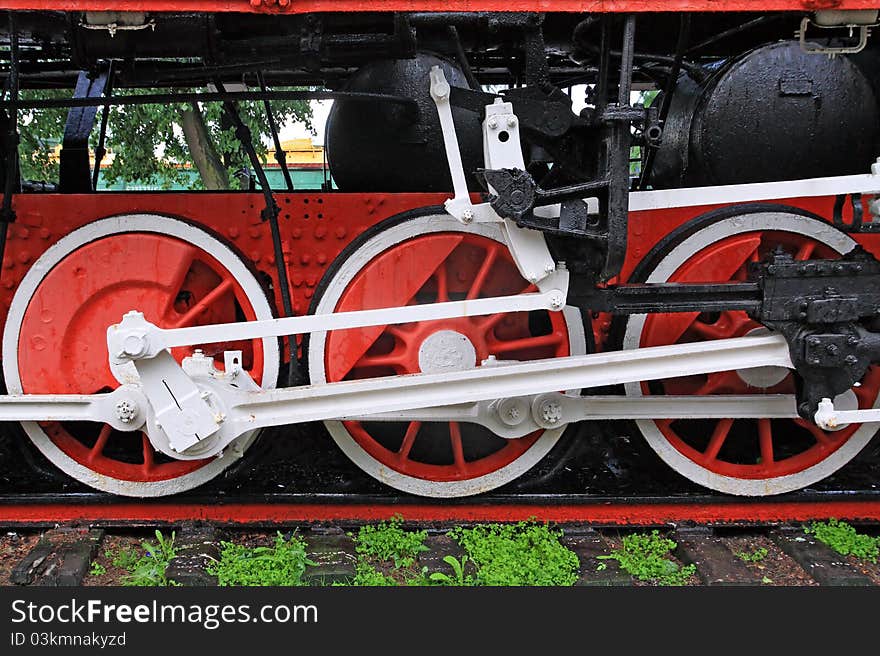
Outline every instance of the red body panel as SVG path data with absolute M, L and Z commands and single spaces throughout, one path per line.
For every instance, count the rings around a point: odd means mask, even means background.
M 878 8 L 877 0 L 667 0 L 660 2 L 653 0 L 555 0 L 551 2 L 536 0 L 336 0 L 329 2 L 318 0 L 2 0 L 0 9 L 66 11 L 141 11 L 164 12 L 236 12 L 292 14 L 332 12 L 431 11 L 456 12 L 543 12 L 548 11 L 582 13 L 591 12 L 716 12 L 756 12 L 784 11 L 807 12 L 826 9 L 844 10 L 869 9 Z

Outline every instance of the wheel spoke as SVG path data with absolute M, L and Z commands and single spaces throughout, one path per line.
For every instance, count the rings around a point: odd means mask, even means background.
M 556 333 L 551 334 L 510 340 L 493 340 L 487 345 L 489 350 L 492 354 L 505 353 L 521 350 L 540 348 L 550 346 L 557 346 L 563 342 L 563 336 Z
M 794 421 L 797 425 L 805 429 L 812 434 L 816 441 L 821 446 L 829 446 L 833 444 L 833 439 L 823 430 L 811 422 L 801 418 Z
M 694 320 L 689 329 L 701 337 L 708 339 L 722 339 L 730 336 L 727 330 L 716 323 L 710 324 L 698 320 Z
M 757 327 L 757 323 L 751 319 L 748 315 L 740 311 L 730 311 L 722 313 L 722 323 L 727 329 L 728 336 L 740 336 L 745 334 L 752 326 Z
M 170 273 L 171 278 L 168 287 L 171 291 L 168 298 L 163 314 L 165 316 L 169 316 L 173 311 L 177 293 L 182 289 L 187 275 L 192 267 L 198 255 L 198 251 L 194 246 L 188 245 L 187 249 L 182 248 L 178 251 L 181 255 L 172 264 L 174 268 Z
M 92 461 L 101 455 L 112 432 L 112 427 L 108 424 L 104 424 L 100 431 L 95 443 L 90 450 L 88 457 L 88 461 Z
M 737 388 L 743 385 L 738 375 L 734 372 L 719 372 L 707 374 L 707 381 L 696 390 L 695 395 L 709 395 L 717 393 L 722 390 L 734 391 Z
M 357 362 L 354 368 L 379 367 L 404 367 L 401 354 L 397 354 L 393 352 L 385 355 L 365 355 Z
M 458 422 L 449 422 L 449 432 L 455 466 L 458 470 L 463 471 L 466 467 L 464 456 L 460 426 Z
M 146 433 L 142 433 L 142 450 L 143 462 L 142 466 L 145 473 L 150 471 L 155 467 L 154 454 L 154 450 L 150 441 Z
M 191 325 L 204 312 L 213 304 L 233 290 L 233 282 L 231 278 L 226 278 L 218 285 L 184 313 L 181 317 L 171 323 L 171 327 L 178 328 Z
M 400 447 L 398 451 L 398 455 L 401 460 L 406 460 L 408 457 L 422 424 L 418 421 L 414 421 L 409 423 Z
M 717 459 L 718 454 L 729 434 L 733 423 L 733 419 L 721 419 L 718 422 L 707 447 L 703 454 L 705 461 L 712 461 Z
M 772 426 L 770 418 L 760 418 L 758 421 L 758 433 L 762 464 L 772 464 L 774 461 L 774 457 L 772 437 Z
M 478 297 L 497 258 L 500 246 L 496 244 L 486 249 L 485 257 L 470 287 L 466 296 L 466 300 L 471 300 Z
M 803 243 L 794 257 L 795 260 L 805 260 L 809 259 L 812 255 L 816 247 L 817 243 L 812 241 L 808 241 Z
M 436 281 L 437 291 L 437 302 L 444 302 L 449 301 L 448 288 L 448 274 L 446 261 L 442 261 L 437 268 L 434 276 Z

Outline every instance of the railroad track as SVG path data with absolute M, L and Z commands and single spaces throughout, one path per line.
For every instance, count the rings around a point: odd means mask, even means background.
M 880 565 L 852 556 L 842 556 L 804 531 L 804 525 L 793 521 L 741 527 L 686 524 L 655 526 L 660 535 L 672 539 L 677 545 L 669 556 L 681 566 L 694 565 L 694 571 L 686 585 L 880 586 Z M 92 562 L 109 563 L 107 552 L 138 544 L 153 535 L 142 529 L 107 530 L 93 527 L 60 526 L 44 531 L 7 531 L 0 539 L 0 584 L 26 586 L 72 586 L 119 585 L 112 573 L 96 574 Z M 164 570 L 168 579 L 184 586 L 212 586 L 218 581 L 206 571 L 206 564 L 219 557 L 221 540 L 250 544 L 270 544 L 279 527 L 258 530 L 222 527 L 209 523 L 186 522 L 175 527 L 177 554 Z M 576 553 L 580 564 L 576 586 L 623 586 L 648 585 L 621 569 L 615 560 L 603 558 L 619 547 L 625 535 L 646 528 L 595 526 L 577 523 L 562 525 L 561 543 Z M 295 530 L 306 542 L 308 555 L 315 564 L 308 567 L 303 579 L 306 584 L 321 585 L 349 580 L 354 576 L 357 559 L 352 531 L 358 526 L 350 523 L 281 528 L 288 534 Z M 460 548 L 445 534 L 452 524 L 420 524 L 429 531 L 425 543 L 429 549 L 419 556 L 418 566 L 434 571 L 448 569 L 442 558 L 447 555 L 461 556 Z M 861 524 L 858 530 L 877 535 L 880 523 Z

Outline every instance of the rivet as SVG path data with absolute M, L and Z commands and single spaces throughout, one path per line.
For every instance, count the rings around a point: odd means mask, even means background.
M 229 228 L 228 232 L 229 236 L 233 239 L 237 239 L 240 233 L 239 228 L 234 226 Z
M 260 261 L 261 259 L 261 254 L 258 252 L 254 251 L 251 255 L 251 260 L 255 263 Z
M 304 291 L 304 297 L 307 298 L 311 298 L 313 295 L 313 291 L 311 290 L 308 290 Z
M 306 279 L 306 285 L 309 287 L 315 287 L 317 283 L 317 278 L 313 276 L 311 276 Z
M 251 228 L 249 231 L 249 235 L 254 239 L 259 239 L 261 235 L 261 231 L 257 228 Z
M 311 260 L 311 256 L 308 254 L 304 254 L 300 257 L 300 261 L 303 265 L 307 265 L 309 264 Z
M 18 255 L 18 259 L 20 263 L 25 264 L 29 262 L 31 258 L 31 257 L 28 251 L 23 251 Z
M 322 253 L 318 253 L 317 257 L 316 258 L 318 264 L 322 265 L 326 264 L 327 260 L 327 258 L 326 254 Z
M 347 230 L 343 227 L 338 227 L 335 232 L 337 239 L 344 239 L 347 235 Z
M 39 233 L 41 238 L 45 240 L 48 240 L 51 236 L 51 232 L 46 228 L 41 228 Z
M 322 239 L 326 236 L 327 232 L 326 228 L 323 227 L 323 226 L 319 226 L 321 227 L 316 228 L 314 234 L 317 240 L 318 239 Z
M 291 232 L 291 234 L 292 238 L 296 239 L 300 239 L 302 235 L 302 230 L 299 228 L 294 228 Z

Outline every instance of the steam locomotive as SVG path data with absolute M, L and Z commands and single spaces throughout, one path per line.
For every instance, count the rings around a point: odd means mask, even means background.
M 0 0 L 4 90 L 0 111 L 3 198 L 0 206 L 3 432 L 35 449 L 63 477 L 112 494 L 137 497 L 169 496 L 204 485 L 244 459 L 259 440 L 286 438 L 269 427 L 307 425 L 385 488 L 425 497 L 469 497 L 508 486 L 548 457 L 567 429 L 623 420 L 672 470 L 701 487 L 731 495 L 771 496 L 811 486 L 845 467 L 874 438 L 880 419 L 880 200 L 880 47 L 869 35 L 879 16 L 872 3 L 726 2 L 616 2 L 594 8 L 571 2 L 357 3 L 185 0 Z M 145 103 L 218 103 L 250 159 L 256 183 L 240 191 L 144 193 L 95 191 L 108 109 Z M 271 189 L 238 103 L 292 99 L 334 99 L 326 128 L 327 158 L 334 185 L 319 190 Z M 18 140 L 33 112 L 68 107 L 57 182 L 21 179 Z M 25 99 L 26 89 L 65 89 L 64 97 Z

